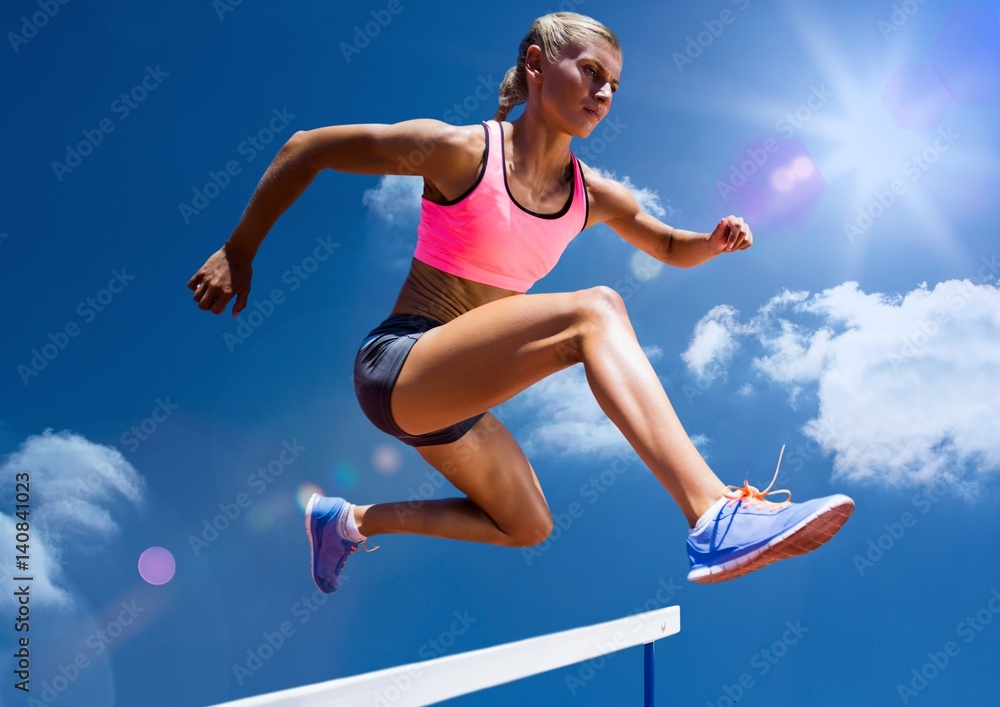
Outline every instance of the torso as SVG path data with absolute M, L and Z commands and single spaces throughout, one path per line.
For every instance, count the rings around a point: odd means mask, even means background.
M 411 268 L 390 314 L 413 314 L 430 318 L 444 323 L 484 304 L 521 293 L 492 286 L 455 276 L 414 259 L 411 263 Z M 570 197 L 573 178 L 572 164 L 568 163 L 562 179 L 550 190 L 536 190 L 520 181 L 512 159 L 513 150 L 511 143 L 512 130 L 509 123 L 504 123 L 507 180 L 510 192 L 519 204 L 532 211 L 545 214 L 558 212 Z M 424 178 L 424 197 L 436 203 L 443 203 L 465 192 L 476 180 L 483 167 L 483 155 L 485 148 L 485 136 L 480 126 L 468 126 L 470 165 L 479 156 L 474 169 L 456 169 L 454 179 L 435 184 Z
M 476 282 L 455 276 L 414 259 L 411 263 L 411 269 L 393 307 L 392 314 L 413 314 L 429 318 L 443 323 L 451 320 L 481 305 L 520 293 Z

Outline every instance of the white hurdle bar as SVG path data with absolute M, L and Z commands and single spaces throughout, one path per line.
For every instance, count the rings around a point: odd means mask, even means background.
M 652 642 L 680 632 L 680 606 L 672 606 L 602 623 L 396 667 L 224 703 L 217 707 L 420 707 L 588 660 L 640 644 L 645 644 L 645 703 L 652 707 Z

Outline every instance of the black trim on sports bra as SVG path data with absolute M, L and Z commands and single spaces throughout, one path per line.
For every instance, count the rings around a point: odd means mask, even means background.
M 575 159 L 577 169 L 580 171 L 581 183 L 583 187 L 586 208 L 585 209 L 585 216 L 581 232 L 586 229 L 589 218 L 589 210 L 590 206 L 589 201 L 589 195 L 585 178 L 584 171 L 578 158 L 573 155 L 574 161 Z
M 543 214 L 532 211 L 526 208 L 515 199 L 510 191 L 507 179 L 505 152 L 505 142 L 502 122 L 497 122 L 500 129 L 501 155 L 501 166 L 505 188 L 509 197 L 514 204 L 523 211 L 535 217 L 546 219 L 557 219 L 565 215 L 569 210 L 573 202 L 575 195 L 575 171 L 573 180 L 571 182 L 571 189 L 569 198 L 564 206 L 558 212 L 550 214 Z
M 441 203 L 427 199 L 428 202 L 443 206 L 452 206 L 462 201 L 472 193 L 481 182 L 486 172 L 489 157 L 490 139 L 488 128 L 485 121 L 481 123 L 484 129 L 485 137 L 485 147 L 481 171 L 473 184 L 461 195 L 452 200 Z M 421 199 L 426 199 L 422 194 Z

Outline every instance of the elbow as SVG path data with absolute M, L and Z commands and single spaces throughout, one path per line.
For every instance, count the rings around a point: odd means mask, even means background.
M 281 148 L 279 152 L 289 155 L 301 155 L 306 153 L 309 140 L 309 131 L 303 130 L 298 130 L 291 135 Z
M 676 268 L 687 269 L 693 268 L 702 263 L 699 262 L 693 262 L 681 261 L 675 258 L 668 261 L 664 261 L 665 264 Z
M 321 172 L 321 167 L 317 166 L 312 155 L 311 146 L 313 142 L 310 137 L 310 131 L 304 130 L 298 130 L 289 137 L 279 150 L 278 156 L 282 161 L 310 171 L 316 173 Z

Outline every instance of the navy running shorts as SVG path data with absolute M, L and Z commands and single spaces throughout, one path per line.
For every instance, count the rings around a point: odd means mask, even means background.
M 354 373 L 355 391 L 362 410 L 371 422 L 379 429 L 413 447 L 447 444 L 456 441 L 466 434 L 485 413 L 459 422 L 449 427 L 421 435 L 410 435 L 400 429 L 391 416 L 390 395 L 403 365 L 412 347 L 423 333 L 442 324 L 432 319 L 410 314 L 391 315 L 369 333 L 364 339 L 356 357 Z

